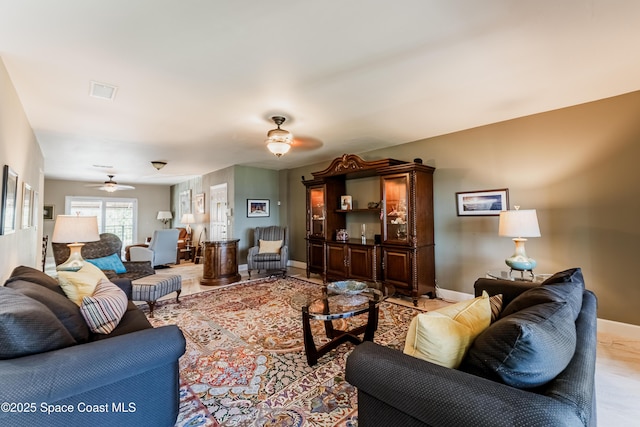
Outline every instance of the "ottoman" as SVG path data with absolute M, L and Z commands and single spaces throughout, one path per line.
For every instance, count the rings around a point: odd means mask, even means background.
M 150 309 L 150 317 L 153 317 L 153 312 L 157 299 L 172 292 L 177 291 L 176 300 L 179 304 L 179 297 L 181 290 L 182 281 L 180 275 L 161 275 L 156 274 L 137 279 L 132 281 L 132 295 L 131 299 L 135 301 L 146 301 Z

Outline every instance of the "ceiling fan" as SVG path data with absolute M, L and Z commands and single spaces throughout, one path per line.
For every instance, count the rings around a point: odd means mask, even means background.
M 86 184 L 85 187 L 94 187 L 101 191 L 112 192 L 126 190 L 131 190 L 136 188 L 133 186 L 127 185 L 123 185 L 119 184 L 113 180 L 114 175 L 107 175 L 109 180 L 101 184 Z

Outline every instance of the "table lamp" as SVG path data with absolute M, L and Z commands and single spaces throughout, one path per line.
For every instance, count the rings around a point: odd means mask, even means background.
M 162 221 L 165 226 L 173 217 L 171 211 L 158 211 L 157 218 L 158 220 Z
M 84 261 L 81 255 L 81 249 L 85 242 L 98 241 L 100 240 L 98 229 L 97 216 L 64 215 L 57 215 L 51 242 L 60 243 L 68 243 L 70 254 L 68 259 L 63 263 L 55 267 L 59 271 L 77 271 L 84 265 Z
M 193 214 L 187 213 L 189 214 L 183 214 L 181 219 L 181 223 L 186 225 L 186 230 L 189 235 L 191 235 L 191 229 L 190 225 L 191 223 L 195 223 L 195 219 Z
M 535 260 L 527 256 L 525 248 L 526 237 L 540 237 L 541 235 L 537 218 L 536 210 L 520 210 L 519 206 L 515 206 L 515 210 L 505 211 L 500 212 L 499 229 L 499 236 L 505 236 L 512 237 L 515 244 L 515 253 L 510 257 L 505 259 L 505 263 L 513 270 L 522 271 L 520 272 L 529 271 L 533 276 L 533 270 L 537 264 Z

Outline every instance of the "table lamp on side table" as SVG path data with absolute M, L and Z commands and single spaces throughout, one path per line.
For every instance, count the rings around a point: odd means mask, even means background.
M 97 216 L 65 215 L 57 215 L 51 242 L 60 243 L 67 243 L 70 250 L 69 258 L 63 263 L 55 267 L 59 271 L 77 271 L 84 265 L 84 261 L 81 255 L 81 249 L 85 242 L 100 241 L 98 229 Z
M 181 223 L 186 225 L 186 230 L 190 239 L 191 233 L 191 229 L 190 225 L 191 223 L 195 223 L 195 219 L 193 214 L 187 213 L 189 214 L 183 214 L 181 219 Z
M 505 211 L 500 212 L 499 229 L 499 236 L 505 236 L 512 237 L 515 244 L 515 253 L 510 257 L 505 259 L 505 263 L 511 268 L 511 271 L 516 270 L 522 273 L 529 270 L 533 278 L 533 270 L 537 264 L 535 260 L 527 256 L 525 248 L 526 237 L 540 237 L 541 235 L 537 218 L 536 210 L 520 210 L 519 206 L 515 206 L 515 210 Z

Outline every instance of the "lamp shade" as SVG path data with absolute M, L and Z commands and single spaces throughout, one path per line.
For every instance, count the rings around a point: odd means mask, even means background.
M 100 240 L 98 229 L 97 216 L 57 215 L 51 242 L 62 243 L 76 243 L 96 241 Z
M 541 235 L 538 223 L 536 211 L 535 209 L 531 210 L 512 210 L 500 212 L 499 227 L 499 236 L 518 237 L 540 237 Z
M 157 218 L 159 220 L 168 220 L 173 218 L 171 211 L 158 211 Z
M 193 214 L 183 214 L 181 219 L 181 223 L 186 224 L 190 224 L 195 222 L 195 219 Z

